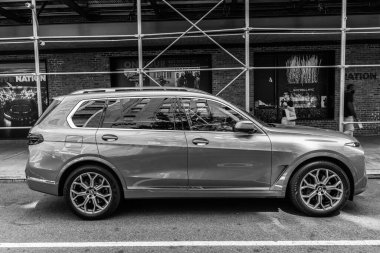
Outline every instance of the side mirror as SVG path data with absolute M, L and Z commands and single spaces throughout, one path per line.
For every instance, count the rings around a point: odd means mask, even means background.
M 252 122 L 247 120 L 242 120 L 244 121 L 240 121 L 235 124 L 234 129 L 235 132 L 254 133 L 257 131 L 255 126 Z

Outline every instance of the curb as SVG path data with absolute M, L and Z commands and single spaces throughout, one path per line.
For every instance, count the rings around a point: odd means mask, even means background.
M 0 183 L 15 183 L 26 182 L 26 179 L 20 178 L 0 178 Z
M 370 179 L 380 179 L 380 174 L 367 174 L 369 180 Z

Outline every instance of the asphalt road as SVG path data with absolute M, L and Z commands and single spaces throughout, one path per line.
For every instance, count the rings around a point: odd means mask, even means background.
M 0 243 L 17 243 L 34 242 L 104 242 L 211 241 L 323 241 L 346 240 L 354 241 L 369 240 L 380 240 L 380 179 L 372 179 L 366 192 L 356 197 L 354 202 L 349 202 L 339 215 L 326 218 L 316 218 L 306 217 L 296 211 L 286 200 L 272 199 L 198 199 L 134 200 L 124 201 L 116 214 L 109 219 L 98 221 L 83 221 L 72 214 L 61 197 L 56 197 L 30 191 L 24 183 L 0 183 Z M 0 248 L 0 252 L 192 252 L 380 252 L 380 246 L 309 246 L 199 246 L 193 247 L 187 246 L 175 247 L 171 246 L 155 247 L 110 247 L 94 248 L 90 247 L 68 248 Z

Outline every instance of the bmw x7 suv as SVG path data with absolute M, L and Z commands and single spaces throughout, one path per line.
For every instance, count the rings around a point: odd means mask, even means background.
M 103 218 L 113 213 L 123 199 L 138 198 L 179 198 L 220 197 L 289 198 L 296 208 L 310 216 L 326 216 L 338 212 L 346 202 L 365 190 L 367 182 L 363 150 L 356 139 L 339 132 L 308 127 L 267 124 L 220 98 L 198 90 L 182 88 L 113 88 L 78 91 L 55 99 L 30 131 L 28 138 L 30 156 L 26 166 L 27 183 L 33 190 L 64 197 L 72 212 L 85 219 L 96 219 Z

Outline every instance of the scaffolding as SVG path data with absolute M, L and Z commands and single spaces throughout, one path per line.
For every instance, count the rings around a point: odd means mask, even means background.
M 355 123 L 353 122 L 345 122 L 343 117 L 344 109 L 345 72 L 347 68 L 357 68 L 380 67 L 380 64 L 346 65 L 346 38 L 347 34 L 359 34 L 380 33 L 380 27 L 365 27 L 347 28 L 347 0 L 342 0 L 341 19 L 341 28 L 280 28 L 257 27 L 250 25 L 250 0 L 245 0 L 244 7 L 244 27 L 228 29 L 203 30 L 197 25 L 203 20 L 212 12 L 226 0 L 220 0 L 205 14 L 194 23 L 178 10 L 167 0 L 161 0 L 165 5 L 170 8 L 190 24 L 189 28 L 183 32 L 152 33 L 143 34 L 142 26 L 141 0 L 137 0 L 137 34 L 78 36 L 39 36 L 38 31 L 38 22 L 36 8 L 36 0 L 31 0 L 31 4 L 28 5 L 32 14 L 32 20 L 33 36 L 27 37 L 0 38 L 0 44 L 16 44 L 33 43 L 34 55 L 35 72 L 29 73 L 18 73 L 0 74 L 0 76 L 33 76 L 36 82 L 37 92 L 38 114 L 41 115 L 43 111 L 42 105 L 41 82 L 41 76 L 58 75 L 83 75 L 137 73 L 139 77 L 139 87 L 143 87 L 143 80 L 145 76 L 151 80 L 158 86 L 162 86 L 148 73 L 165 71 L 166 72 L 176 71 L 175 68 L 156 69 L 148 67 L 182 38 L 206 38 L 228 55 L 240 66 L 238 67 L 210 68 L 185 68 L 189 71 L 226 71 L 239 70 L 238 74 L 220 90 L 216 93 L 217 97 L 238 79 L 244 75 L 245 79 L 245 109 L 249 112 L 250 104 L 250 71 L 255 70 L 273 69 L 310 68 L 331 68 L 340 70 L 339 101 L 339 131 L 343 131 L 344 124 Z M 60 72 L 56 72 L 44 73 L 40 71 L 39 45 L 50 42 L 59 43 L 83 43 L 106 42 L 121 42 L 123 41 L 137 41 L 138 47 L 138 68 L 132 69 L 126 69 L 122 71 L 106 71 Z M 263 67 L 251 66 L 250 59 L 250 36 L 260 36 L 261 35 L 340 35 L 340 64 L 336 65 L 322 66 L 275 66 Z M 159 40 L 161 39 L 174 39 L 170 44 L 145 65 L 143 59 L 143 40 Z M 214 39 L 218 37 L 239 36 L 244 36 L 244 60 L 240 59 Z M 356 123 L 369 124 L 379 124 L 380 121 L 355 122 Z M 18 128 L 31 128 L 29 127 L 15 127 Z

